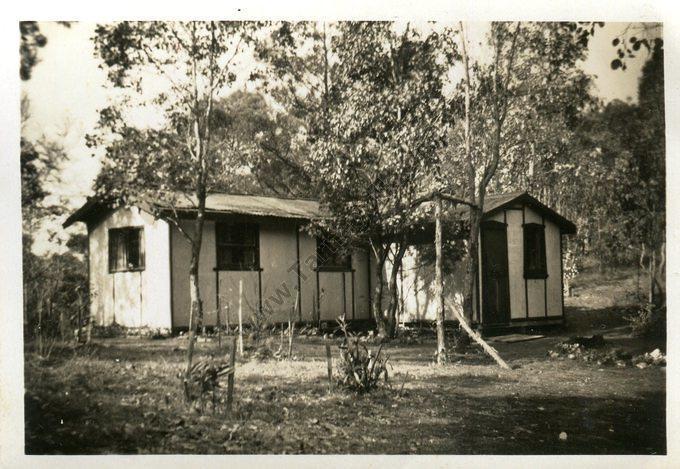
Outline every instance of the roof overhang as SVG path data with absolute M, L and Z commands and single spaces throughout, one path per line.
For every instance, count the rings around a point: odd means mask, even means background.
M 210 194 L 206 201 L 206 217 L 215 218 L 231 215 L 276 219 L 285 219 L 303 221 L 319 220 L 329 216 L 320 206 L 318 200 L 288 199 L 274 197 L 222 194 Z M 514 193 L 490 195 L 486 198 L 483 218 L 487 218 L 505 209 L 519 205 L 528 206 L 552 221 L 559 227 L 562 234 L 576 234 L 576 225 L 526 192 L 514 192 Z M 79 221 L 90 223 L 114 209 L 114 204 L 90 197 L 86 203 L 67 218 L 63 224 L 64 229 Z M 166 202 L 154 202 L 138 204 L 141 209 L 167 215 L 175 213 L 184 218 L 192 218 L 197 210 L 188 196 L 185 201 L 170 205 Z M 433 236 L 433 221 L 423 221 L 422 226 L 410 228 L 409 236 L 423 243 Z M 461 220 L 467 220 L 468 208 L 460 205 L 458 211 Z
M 526 192 L 518 192 L 520 193 L 502 194 L 495 196 L 490 196 L 488 205 L 485 204 L 484 213 L 484 218 L 489 217 L 499 212 L 512 206 L 521 205 L 530 207 L 553 222 L 559 227 L 562 234 L 576 234 L 577 229 L 575 224 L 538 200 Z

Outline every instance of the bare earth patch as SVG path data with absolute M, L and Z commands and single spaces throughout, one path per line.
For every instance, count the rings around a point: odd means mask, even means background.
M 511 344 L 493 344 L 515 370 L 503 371 L 478 353 L 454 357 L 454 363 L 440 368 L 431 365 L 434 340 L 415 345 L 386 344 L 384 350 L 391 355 L 390 384 L 369 395 L 357 396 L 338 389 L 329 394 L 323 344 L 320 338 L 297 338 L 295 348 L 299 361 L 238 362 L 234 411 L 230 414 L 190 411 L 183 405 L 177 373 L 182 369 L 186 340 L 102 339 L 76 353 L 62 348 L 46 364 L 26 353 L 26 453 L 31 454 L 174 453 L 296 453 L 539 454 L 665 454 L 665 368 L 651 367 L 645 369 L 604 367 L 572 360 L 549 359 L 546 354 L 564 335 Z M 622 347 L 644 349 L 648 345 L 623 336 L 612 336 Z M 218 352 L 215 343 L 199 343 L 199 353 Z

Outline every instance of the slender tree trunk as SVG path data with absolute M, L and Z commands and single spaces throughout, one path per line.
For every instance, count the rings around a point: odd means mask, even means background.
M 641 280 L 641 274 L 644 270 L 644 260 L 646 252 L 646 244 L 641 242 L 641 247 L 639 261 L 637 268 L 637 297 L 638 301 L 642 301 L 642 289 L 640 284 Z
M 38 319 L 37 326 L 36 330 L 37 334 L 38 352 L 40 356 L 43 356 L 44 341 L 43 340 L 43 327 L 42 323 L 43 313 L 43 296 L 42 292 L 39 292 L 36 306 Z
M 659 261 L 655 271 L 654 279 L 656 287 L 657 297 L 657 303 L 660 305 L 665 306 L 666 301 L 665 297 L 666 293 L 665 272 L 665 242 L 662 242 L 659 248 L 659 255 L 658 257 Z
M 436 354 L 437 363 L 442 364 L 446 362 L 446 357 L 445 330 L 444 324 L 445 318 L 445 311 L 443 285 L 442 264 L 442 224 L 441 219 L 442 213 L 442 201 L 438 194 L 435 199 L 435 250 L 436 254 L 435 269 L 435 293 L 437 305 L 436 316 L 437 349 Z
M 377 274 L 377 281 L 375 285 L 372 300 L 372 309 L 379 335 L 385 337 L 387 330 L 384 313 L 382 309 L 382 299 L 384 288 L 384 266 L 387 253 L 382 243 L 372 243 L 374 248 L 373 252 L 374 256 Z
M 195 222 L 195 233 L 192 242 L 192 256 L 191 256 L 189 277 L 190 285 L 190 309 L 187 358 L 187 364 L 185 372 L 184 387 L 185 398 L 188 403 L 190 401 L 189 384 L 195 344 L 197 326 L 203 323 L 203 315 L 201 298 L 200 293 L 200 283 L 199 270 L 200 254 L 202 243 L 202 235 L 204 222 L 205 202 L 206 193 L 204 187 L 198 190 L 199 196 L 199 201 L 196 221 Z
M 188 403 L 190 400 L 190 394 L 189 389 L 190 375 L 193 359 L 195 344 L 196 325 L 202 314 L 201 309 L 199 277 L 199 264 L 198 257 L 195 253 L 196 249 L 192 248 L 192 257 L 190 265 L 190 273 L 189 277 L 190 285 L 190 311 L 188 337 L 187 364 L 185 372 L 184 388 L 185 398 Z
M 398 325 L 396 322 L 396 313 L 399 303 L 397 281 L 403 258 L 406 248 L 406 244 L 402 241 L 398 245 L 393 261 L 388 286 L 388 291 L 390 294 L 390 302 L 388 306 L 386 322 L 387 326 L 387 337 L 393 338 L 395 336 Z
M 649 258 L 648 269 L 648 302 L 654 304 L 654 286 L 655 264 L 656 263 L 655 256 L 655 250 L 651 249 L 651 254 Z
M 469 201 L 473 203 L 476 201 L 476 172 L 472 156 L 470 118 L 471 97 L 470 82 L 470 70 L 466 39 L 462 22 L 460 22 L 462 45 L 462 53 L 464 69 L 464 135 L 465 157 L 467 169 L 467 188 Z M 478 228 L 477 212 L 474 207 L 470 207 L 469 212 L 470 227 L 467 246 L 466 263 L 466 276 L 464 284 L 463 315 L 471 320 L 473 316 L 474 292 L 475 280 L 477 276 Z

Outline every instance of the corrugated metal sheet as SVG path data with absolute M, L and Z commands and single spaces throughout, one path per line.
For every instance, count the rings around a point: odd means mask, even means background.
M 216 214 L 241 214 L 245 215 L 307 220 L 323 218 L 328 215 L 321 209 L 318 201 L 301 199 L 289 199 L 275 197 L 214 193 L 207 195 L 206 204 L 206 212 Z M 196 198 L 183 194 L 169 194 L 168 198 L 158 199 L 148 199 L 140 206 L 145 209 L 176 210 L 180 212 L 189 212 L 195 210 L 197 205 Z M 65 228 L 79 221 L 86 222 L 100 212 L 110 210 L 111 206 L 91 198 L 86 203 L 67 218 L 63 224 Z
M 247 195 L 240 195 L 220 193 L 212 193 L 207 196 L 206 203 L 206 212 L 216 214 L 237 214 L 268 217 L 309 220 L 327 217 L 328 213 L 321 207 L 318 201 L 313 200 Z M 483 215 L 488 216 L 499 210 L 514 204 L 527 204 L 552 219 L 561 229 L 565 233 L 576 233 L 576 228 L 574 224 L 527 193 L 520 191 L 508 193 L 486 195 Z M 168 210 L 172 207 L 180 212 L 188 212 L 196 209 L 196 198 L 182 194 L 174 194 L 163 200 L 148 200 L 147 204 L 156 208 Z M 102 205 L 91 199 L 64 221 L 64 228 L 78 221 L 86 221 L 103 208 Z M 468 208 L 463 205 L 459 205 L 455 208 L 462 220 L 467 218 Z M 423 226 L 428 224 L 427 217 L 424 216 Z
M 525 205 L 530 206 L 556 223 L 564 234 L 576 234 L 576 226 L 570 221 L 549 207 L 548 207 L 525 191 L 517 191 L 513 192 L 500 194 L 490 194 L 485 197 L 484 208 L 484 216 L 487 217 L 498 211 L 513 205 Z M 458 205 L 456 209 L 463 220 L 468 218 L 469 209 L 463 205 Z
M 216 213 L 226 213 L 301 219 L 311 219 L 322 218 L 324 214 L 318 201 L 299 199 L 289 199 L 273 197 L 245 195 L 237 195 L 217 193 L 207 195 L 206 202 L 206 211 Z M 172 203 L 177 210 L 192 210 L 196 208 L 196 198 L 180 195 L 173 198 Z M 150 201 L 160 208 L 168 206 L 166 201 Z

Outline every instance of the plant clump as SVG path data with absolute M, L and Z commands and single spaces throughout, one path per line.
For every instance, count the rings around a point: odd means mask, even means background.
M 666 331 L 666 306 L 657 306 L 652 303 L 647 303 L 640 306 L 636 312 L 624 317 L 631 327 L 631 333 L 634 337 L 653 338 L 661 338 L 665 339 Z
M 340 360 L 338 368 L 339 377 L 339 384 L 357 393 L 366 393 L 376 388 L 381 380 L 388 381 L 388 367 L 389 355 L 382 352 L 382 343 L 375 352 L 370 349 L 353 333 L 348 330 L 346 322 L 342 318 L 338 320 L 340 330 L 344 333 L 344 338 L 340 348 Z

